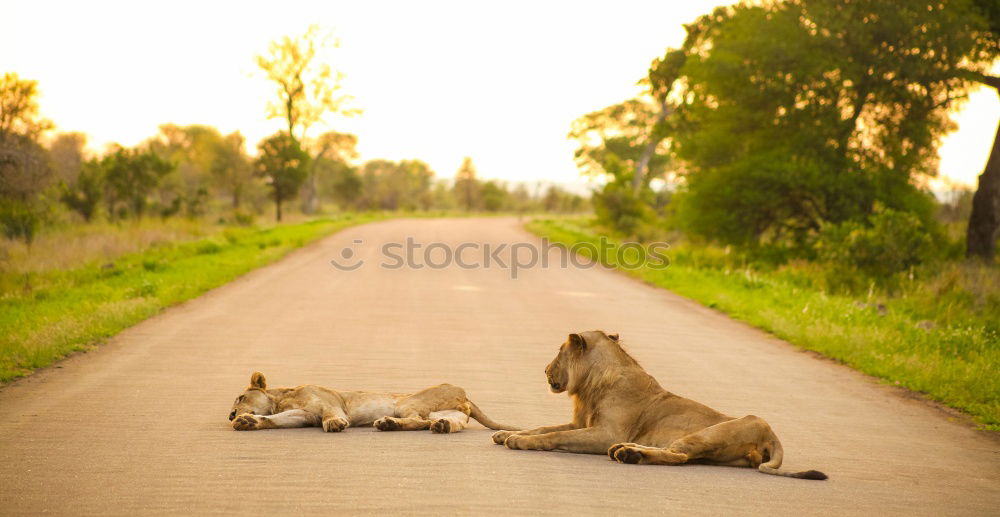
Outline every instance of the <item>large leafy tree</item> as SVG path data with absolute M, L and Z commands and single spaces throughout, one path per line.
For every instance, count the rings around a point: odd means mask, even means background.
M 259 152 L 256 162 L 257 174 L 263 177 L 271 191 L 271 196 L 275 203 L 276 221 L 282 221 L 282 206 L 284 202 L 294 197 L 308 173 L 310 158 L 295 139 L 291 138 L 288 133 L 281 131 L 261 141 L 258 146 Z
M 936 174 L 938 140 L 952 127 L 947 108 L 966 94 L 969 82 L 961 78 L 979 43 L 972 30 L 981 20 L 967 0 L 888 2 L 876 0 L 790 0 L 760 5 L 744 4 L 715 10 L 687 27 L 693 39 L 681 72 L 685 79 L 682 104 L 672 122 L 673 149 L 687 166 L 686 190 L 680 198 L 680 215 L 691 230 L 729 243 L 755 243 L 763 240 L 800 242 L 824 223 L 864 217 L 879 205 L 929 216 L 929 197 L 912 185 L 915 177 Z

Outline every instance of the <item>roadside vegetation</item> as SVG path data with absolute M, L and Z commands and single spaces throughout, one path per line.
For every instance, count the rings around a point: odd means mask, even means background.
M 599 256 L 585 246 L 580 253 L 658 287 L 666 288 L 764 330 L 805 349 L 812 350 L 893 384 L 926 394 L 930 398 L 967 412 L 987 429 L 1000 430 L 1000 288 L 1000 269 L 973 262 L 953 261 L 895 274 L 889 287 L 862 273 L 820 262 L 790 261 L 779 264 L 719 246 L 674 240 L 666 253 L 671 262 L 667 268 L 619 266 L 614 252 Z M 581 243 L 597 244 L 609 232 L 590 218 L 537 219 L 527 224 L 530 231 L 567 247 Z M 639 263 L 635 256 L 625 256 L 625 264 Z
M 675 291 L 773 333 L 793 343 L 968 412 L 989 429 L 1000 430 L 1000 274 L 996 250 L 1000 219 L 1000 134 L 975 190 L 936 182 L 940 138 L 955 128 L 950 115 L 975 87 L 1000 88 L 1000 77 L 993 75 L 1000 55 L 1000 12 L 996 2 L 981 0 L 918 1 L 893 4 L 874 0 L 787 0 L 723 5 L 685 25 L 687 38 L 651 62 L 638 96 L 581 116 L 571 126 L 570 137 L 578 142 L 576 157 L 581 172 L 604 182 L 593 195 L 594 219 L 538 219 L 529 228 L 546 238 L 569 245 L 606 236 L 618 241 L 669 242 L 671 265 L 663 271 L 645 267 L 629 272 L 645 281 Z

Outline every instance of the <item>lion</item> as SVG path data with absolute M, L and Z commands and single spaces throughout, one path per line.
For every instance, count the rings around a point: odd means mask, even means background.
M 229 414 L 233 428 L 238 431 L 306 427 L 321 427 L 326 432 L 338 432 L 350 427 L 372 426 L 381 431 L 414 430 L 430 430 L 435 433 L 456 433 L 467 427 L 470 417 L 492 430 L 518 430 L 516 427 L 497 423 L 484 414 L 467 396 L 462 388 L 448 384 L 433 386 L 412 394 L 390 394 L 362 391 L 339 391 L 314 385 L 280 388 L 268 388 L 263 373 L 253 372 L 249 386 L 235 401 Z
M 620 346 L 618 334 L 606 334 L 602 330 L 570 334 L 555 359 L 544 369 L 552 392 L 557 393 L 567 392 L 573 401 L 573 417 L 570 423 L 519 431 L 502 430 L 492 435 L 493 441 L 511 449 L 534 450 L 554 450 L 590 454 L 606 454 L 620 463 L 666 465 L 679 465 L 691 462 L 730 466 L 756 468 L 762 473 L 803 479 L 822 480 L 828 477 L 820 471 L 791 472 L 779 470 L 783 457 L 783 449 L 775 433 L 763 419 L 752 415 L 739 418 L 730 417 L 699 403 L 666 391 Z

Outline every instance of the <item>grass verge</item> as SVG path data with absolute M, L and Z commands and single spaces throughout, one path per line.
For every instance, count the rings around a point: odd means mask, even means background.
M 305 244 L 349 226 L 384 219 L 384 214 L 348 215 L 268 228 L 227 228 L 210 237 L 186 242 L 160 242 L 145 250 L 117 256 L 112 262 L 98 260 L 67 269 L 52 269 L 34 272 L 0 272 L 0 382 L 5 382 L 51 364 L 72 352 L 89 348 L 104 339 L 155 314 L 164 308 L 188 300 L 260 266 L 273 262 Z
M 643 266 L 629 270 L 618 266 L 613 252 L 599 256 L 584 247 L 578 252 L 656 286 L 666 288 L 767 331 L 802 348 L 812 350 L 893 384 L 923 393 L 930 398 L 970 414 L 985 429 L 1000 431 L 1000 297 L 995 286 L 983 293 L 982 282 L 996 282 L 997 269 L 978 269 L 958 264 L 947 265 L 939 274 L 893 295 L 861 297 L 831 294 L 817 287 L 818 265 L 796 264 L 770 271 L 755 270 L 752 266 L 736 267 L 719 258 L 719 250 L 682 245 L 669 250 L 670 266 L 662 269 Z M 535 234 L 567 247 L 585 242 L 597 246 L 602 235 L 587 219 L 535 219 L 526 226 Z

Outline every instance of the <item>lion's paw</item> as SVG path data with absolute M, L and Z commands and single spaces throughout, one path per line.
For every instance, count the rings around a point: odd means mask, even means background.
M 338 418 L 331 418 L 327 419 L 322 422 L 322 427 L 325 432 L 339 432 L 343 430 L 349 426 L 349 422 L 345 419 L 337 417 Z
M 261 420 L 250 414 L 240 414 L 232 422 L 233 428 L 238 431 L 242 431 L 257 430 L 261 428 Z
M 620 463 L 633 464 L 637 464 L 642 462 L 644 455 L 640 448 L 636 447 L 635 444 L 618 444 L 622 447 L 612 446 L 612 449 L 616 449 L 613 453 L 613 458 Z M 609 454 L 611 454 L 610 449 L 609 450 Z
M 534 436 L 529 436 L 516 434 L 512 434 L 504 440 L 504 446 L 510 449 L 516 449 L 525 450 L 538 448 L 534 442 L 535 438 Z
M 375 428 L 381 431 L 398 431 L 401 427 L 399 423 L 392 417 L 382 417 L 374 422 L 373 425 Z
M 506 439 L 515 433 L 514 431 L 510 431 L 502 430 L 503 431 L 498 431 L 492 434 L 492 439 L 496 445 L 504 445 Z
M 442 418 L 437 420 L 432 423 L 430 428 L 433 433 L 437 433 L 446 434 L 452 432 L 452 424 L 450 420 Z
M 615 460 L 615 453 L 622 448 L 628 446 L 635 446 L 638 444 L 630 443 L 618 443 L 613 445 L 608 449 L 607 454 L 611 460 Z

